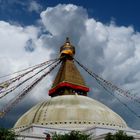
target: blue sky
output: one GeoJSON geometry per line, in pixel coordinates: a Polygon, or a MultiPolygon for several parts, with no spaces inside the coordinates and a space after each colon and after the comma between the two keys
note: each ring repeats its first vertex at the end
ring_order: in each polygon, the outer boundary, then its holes
{"type": "MultiPolygon", "coordinates": [[[[59,46],[63,44],[66,36],[69,36],[74,45],[77,46],[77,58],[85,65],[104,78],[115,83],[117,85],[125,89],[131,90],[132,94],[136,94],[140,97],[139,90],[140,92],[140,56],[140,20],[139,16],[140,10],[139,6],[140,4],[139,0],[89,0],[54,0],[56,1],[48,0],[0,0],[0,59],[0,65],[4,66],[0,70],[0,76],[4,75],[44,61],[47,59],[55,58],[58,54],[59,46]]],[[[49,98],[46,92],[50,88],[54,75],[54,73],[48,77],[47,81],[43,81],[38,88],[32,91],[31,94],[15,107],[5,118],[0,120],[0,125],[6,127],[12,127],[18,118],[33,105],[44,99],[44,97],[49,98]]],[[[115,99],[111,97],[91,79],[88,75],[81,71],[85,78],[91,90],[89,96],[98,100],[110,107],[125,119],[129,126],[136,129],[140,129],[140,120],[133,114],[119,103],[115,99]]],[[[124,102],[130,106],[130,108],[140,115],[140,111],[137,105],[135,106],[134,102],[121,97],[118,97],[124,102]]],[[[2,107],[10,98],[14,97],[14,93],[0,101],[2,107]]]]}
{"type": "Polygon", "coordinates": [[[16,21],[21,24],[26,25],[28,25],[35,24],[38,19],[39,19],[40,15],[40,13],[39,12],[46,9],[46,8],[50,6],[54,6],[60,3],[63,4],[63,3],[66,4],[72,3],[83,7],[87,9],[88,11],[89,16],[93,17],[98,20],[103,22],[106,23],[110,22],[111,19],[115,20],[116,24],[120,25],[124,25],[128,26],[130,25],[134,26],[136,30],[140,30],[140,26],[139,28],[140,23],[139,12],[140,12],[139,5],[140,4],[139,0],[113,0],[105,0],[107,1],[99,0],[92,0],[94,1],[89,0],[85,1],[77,0],[57,0],[53,1],[49,0],[34,0],[41,6],[38,12],[34,10],[31,12],[29,12],[28,7],[30,4],[31,0],[24,0],[24,2],[21,0],[1,0],[0,13],[0,20],[11,21],[16,21]]]}

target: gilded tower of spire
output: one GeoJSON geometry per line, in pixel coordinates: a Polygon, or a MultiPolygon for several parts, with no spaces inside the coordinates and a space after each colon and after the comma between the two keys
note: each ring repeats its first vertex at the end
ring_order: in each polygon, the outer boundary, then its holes
{"type": "Polygon", "coordinates": [[[52,97],[60,95],[70,95],[75,94],[82,95],[86,96],[89,89],[86,85],[84,80],[77,68],[75,64],[74,63],[73,59],[75,52],[75,47],[70,43],[69,38],[66,38],[66,41],[62,47],[61,45],[60,52],[60,58],[62,62],[62,63],[54,81],[52,87],[49,91],[49,95],[52,97]]]}

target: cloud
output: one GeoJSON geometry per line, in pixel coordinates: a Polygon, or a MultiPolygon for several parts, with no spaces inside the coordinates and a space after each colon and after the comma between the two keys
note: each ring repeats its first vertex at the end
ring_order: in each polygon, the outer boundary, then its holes
{"type": "MultiPolygon", "coordinates": [[[[1,67],[0,72],[0,76],[9,74],[34,65],[51,59],[51,52],[52,54],[51,48],[45,48],[42,40],[40,37],[40,27],[30,26],[23,27],[19,25],[13,25],[9,23],[4,21],[0,21],[0,51],[0,63],[1,67]],[[32,47],[32,52],[31,50],[32,47]]],[[[26,108],[27,110],[28,106],[30,106],[36,103],[41,100],[44,100],[44,96],[48,97],[47,91],[50,86],[51,82],[47,82],[52,80],[51,74],[50,76],[47,76],[47,80],[42,81],[41,84],[42,85],[38,84],[39,87],[38,87],[34,89],[29,93],[33,95],[28,95],[28,98],[22,102],[17,105],[21,107],[20,109],[17,106],[17,109],[15,110],[22,110],[22,108],[26,108]],[[41,95],[37,93],[41,92],[41,95]],[[23,104],[22,105],[22,106],[19,105],[23,104]]],[[[0,103],[2,109],[2,106],[8,103],[10,99],[14,98],[17,93],[21,92],[21,87],[17,92],[13,92],[7,96],[2,99],[0,103]]],[[[1,119],[0,124],[2,124],[6,121],[7,122],[5,125],[11,124],[10,120],[10,116],[14,116],[16,121],[18,116],[14,113],[13,115],[14,110],[13,108],[13,112],[9,113],[4,119],[1,119]],[[7,121],[5,120],[9,120],[9,122],[7,121]]],[[[0,82],[4,81],[1,77],[0,82]]],[[[20,114],[24,112],[18,112],[20,114]]]]}
{"type": "MultiPolygon", "coordinates": [[[[138,41],[140,38],[139,32],[135,32],[132,26],[127,27],[123,26],[118,26],[113,22],[111,20],[109,24],[105,24],[99,21],[97,21],[93,18],[88,18],[87,12],[84,8],[74,5],[70,4],[66,5],[64,4],[62,5],[60,4],[55,7],[47,8],[45,12],[44,10],[41,14],[42,21],[46,30],[48,31],[51,37],[50,43],[54,42],[54,44],[58,44],[55,41],[62,42],[66,36],[70,36],[71,39],[74,45],[76,45],[77,55],[76,57],[84,64],[92,70],[104,78],[125,89],[129,90],[133,89],[133,93],[139,93],[140,89],[138,85],[140,84],[140,80],[137,75],[139,75],[139,66],[140,60],[139,55],[140,53],[139,48],[140,42],[138,41]]],[[[121,103],[113,99],[113,97],[109,97],[106,93],[104,94],[105,91],[96,84],[94,84],[95,88],[91,91],[96,93],[97,89],[96,88],[100,88],[98,94],[89,93],[92,97],[97,99],[108,105],[113,109],[121,103]],[[107,100],[111,98],[108,102],[107,100]]],[[[125,100],[121,97],[118,97],[123,101],[127,103],[131,106],[133,104],[131,101],[125,100]]],[[[86,80],[91,87],[93,86],[91,77],[86,79],[86,80]]],[[[117,112],[122,115],[126,117],[126,115],[122,113],[122,110],[118,109],[117,112]]],[[[129,122],[127,123],[132,126],[134,125],[129,122]]],[[[49,41],[46,37],[46,43],[49,41]]],[[[131,117],[135,117],[132,115],[131,113],[131,117]]],[[[127,117],[126,120],[127,122],[127,117]]]]}
{"type": "MultiPolygon", "coordinates": [[[[39,27],[32,26],[24,27],[18,25],[12,25],[4,21],[0,22],[0,39],[1,58],[0,63],[4,66],[0,70],[0,74],[4,74],[6,72],[12,72],[46,60],[46,59],[55,58],[58,56],[59,48],[63,44],[66,37],[69,36],[72,42],[76,47],[76,58],[94,72],[100,75],[105,79],[111,81],[115,84],[125,89],[131,90],[139,96],[140,86],[140,71],[139,73],[140,66],[140,33],[135,31],[130,25],[129,27],[123,26],[117,26],[113,21],[107,24],[97,21],[93,18],[89,18],[86,9],[72,4],[60,4],[54,7],[49,7],[44,11],[40,13],[41,18],[39,27]]],[[[135,124],[139,124],[139,120],[135,118],[134,114],[129,114],[129,119],[127,116],[129,111],[125,113],[126,108],[120,109],[122,105],[113,97],[110,97],[101,87],[96,84],[94,80],[85,73],[81,71],[84,76],[87,83],[91,89],[90,96],[102,102],[107,105],[118,113],[123,116],[129,125],[134,128],[140,128],[140,127],[135,124]],[[130,118],[135,119],[135,122],[130,121],[130,118]]],[[[30,99],[41,100],[44,95],[46,96],[52,79],[51,74],[48,80],[49,80],[48,86],[44,80],[30,95],[30,99]]],[[[130,99],[129,101],[121,97],[118,97],[122,100],[127,103],[134,109],[137,108],[132,106],[133,103],[130,99]]],[[[140,114],[139,110],[137,113],[140,114]]],[[[25,101],[29,101],[28,99],[25,101]]]]}
{"type": "Polygon", "coordinates": [[[42,10],[42,6],[38,3],[35,1],[31,1],[29,4],[28,10],[31,12],[35,12],[38,13],[42,10]]]}
{"type": "Polygon", "coordinates": [[[85,9],[71,4],[66,5],[64,4],[62,5],[60,4],[55,7],[49,8],[41,13],[41,19],[44,25],[45,29],[49,32],[50,36],[46,37],[44,36],[46,44],[50,44],[54,50],[56,47],[57,42],[62,42],[66,36],[70,36],[73,42],[76,46],[77,53],[77,57],[81,58],[84,63],[89,62],[89,66],[97,73],[103,76],[104,78],[115,82],[115,83],[125,87],[128,84],[132,86],[128,87],[133,89],[132,83],[137,82],[136,73],[138,74],[139,72],[138,66],[140,61],[139,54],[139,48],[140,42],[138,41],[140,36],[139,33],[134,31],[133,27],[118,26],[111,22],[107,25],[95,20],[94,18],[88,18],[88,15],[85,9]]]}
{"type": "MultiPolygon", "coordinates": [[[[51,50],[43,47],[42,40],[38,37],[40,30],[39,32],[39,28],[32,26],[23,27],[9,24],[9,23],[2,21],[0,21],[0,38],[1,36],[0,45],[0,63],[2,66],[0,70],[0,75],[5,75],[28,67],[45,61],[50,59],[51,50]]],[[[37,98],[34,96],[33,96],[33,97],[37,98]]]]}

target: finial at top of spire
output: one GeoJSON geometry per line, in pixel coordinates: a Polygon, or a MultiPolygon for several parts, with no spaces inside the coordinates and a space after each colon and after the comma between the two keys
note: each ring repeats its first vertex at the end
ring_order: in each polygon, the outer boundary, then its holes
{"type": "Polygon", "coordinates": [[[64,44],[60,49],[60,55],[63,56],[67,57],[68,58],[73,58],[73,56],[75,53],[75,47],[72,45],[71,44],[69,38],[70,37],[66,37],[66,40],[64,44]]]}
{"type": "Polygon", "coordinates": [[[66,43],[70,43],[69,37],[66,37],[66,43]]]}

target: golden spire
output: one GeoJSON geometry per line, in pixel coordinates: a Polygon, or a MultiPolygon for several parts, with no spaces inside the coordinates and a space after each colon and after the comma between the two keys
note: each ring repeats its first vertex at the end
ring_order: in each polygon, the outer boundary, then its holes
{"type": "Polygon", "coordinates": [[[83,78],[80,73],[75,64],[74,65],[73,57],[75,53],[75,47],[70,44],[69,38],[66,38],[66,42],[64,44],[60,49],[60,56],[62,63],[58,72],[53,83],[52,87],[49,91],[49,95],[53,97],[53,96],[64,95],[68,95],[75,94],[84,95],[86,96],[89,89],[86,85],[83,78]]]}

